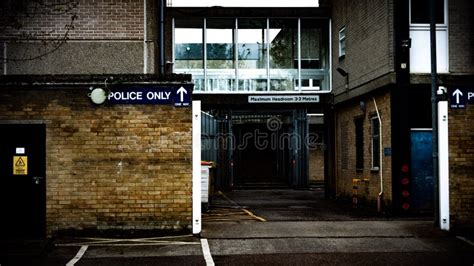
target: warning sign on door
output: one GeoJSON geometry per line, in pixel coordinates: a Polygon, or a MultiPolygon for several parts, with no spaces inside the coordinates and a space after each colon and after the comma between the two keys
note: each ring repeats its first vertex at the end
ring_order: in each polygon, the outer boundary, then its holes
{"type": "Polygon", "coordinates": [[[28,173],[28,160],[27,156],[13,156],[13,175],[27,175],[28,173]]]}

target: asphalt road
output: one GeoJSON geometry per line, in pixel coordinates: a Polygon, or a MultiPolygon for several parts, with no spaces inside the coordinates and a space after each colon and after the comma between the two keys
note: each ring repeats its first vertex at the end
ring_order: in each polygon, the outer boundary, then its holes
{"type": "Polygon", "coordinates": [[[393,265],[474,265],[474,244],[470,239],[436,229],[431,220],[396,219],[371,215],[366,211],[349,208],[342,206],[337,210],[337,203],[318,200],[314,193],[289,191],[265,191],[237,192],[215,199],[213,209],[203,216],[203,230],[200,236],[187,235],[171,236],[160,236],[148,235],[137,237],[56,238],[47,244],[35,241],[10,243],[3,241],[0,246],[0,265],[65,265],[73,262],[77,265],[211,265],[210,260],[217,265],[393,265]],[[274,193],[272,201],[265,193],[274,193]],[[204,242],[208,242],[209,254],[205,252],[206,248],[204,242]]]}

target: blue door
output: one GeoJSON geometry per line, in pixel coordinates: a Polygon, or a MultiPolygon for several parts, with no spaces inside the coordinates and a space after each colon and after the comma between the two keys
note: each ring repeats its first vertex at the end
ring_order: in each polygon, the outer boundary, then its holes
{"type": "Polygon", "coordinates": [[[411,130],[411,172],[412,180],[411,185],[413,205],[412,206],[415,211],[433,211],[434,189],[433,171],[432,150],[432,130],[411,130]]]}

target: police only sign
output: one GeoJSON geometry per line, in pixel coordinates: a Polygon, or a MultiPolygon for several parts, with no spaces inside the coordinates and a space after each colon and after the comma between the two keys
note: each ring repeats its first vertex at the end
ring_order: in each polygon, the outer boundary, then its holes
{"type": "Polygon", "coordinates": [[[168,105],[172,105],[181,107],[190,106],[190,97],[192,87],[189,85],[181,85],[183,86],[171,87],[137,87],[131,88],[115,89],[108,94],[107,97],[108,103],[113,104],[147,104],[168,105]]]}

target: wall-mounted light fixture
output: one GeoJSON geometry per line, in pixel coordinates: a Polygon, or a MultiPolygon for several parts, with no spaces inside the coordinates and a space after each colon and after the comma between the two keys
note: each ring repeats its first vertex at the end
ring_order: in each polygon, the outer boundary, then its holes
{"type": "Polygon", "coordinates": [[[343,69],[339,67],[336,69],[338,73],[342,76],[346,78],[346,82],[345,87],[347,91],[349,88],[349,73],[347,72],[343,69]]]}
{"type": "Polygon", "coordinates": [[[101,88],[96,88],[90,87],[91,93],[88,94],[88,95],[91,99],[93,103],[98,104],[103,104],[107,98],[107,94],[105,90],[101,88]]]}
{"type": "Polygon", "coordinates": [[[115,77],[111,76],[107,78],[106,78],[104,82],[104,88],[96,87],[98,88],[90,87],[89,90],[91,91],[88,95],[88,97],[90,97],[93,103],[97,104],[99,105],[104,103],[107,99],[107,98],[111,91],[108,88],[108,84],[106,83],[110,80],[113,81],[115,77]]]}
{"type": "Polygon", "coordinates": [[[361,100],[359,103],[359,107],[361,111],[365,114],[366,112],[366,102],[365,100],[361,100]]]}

